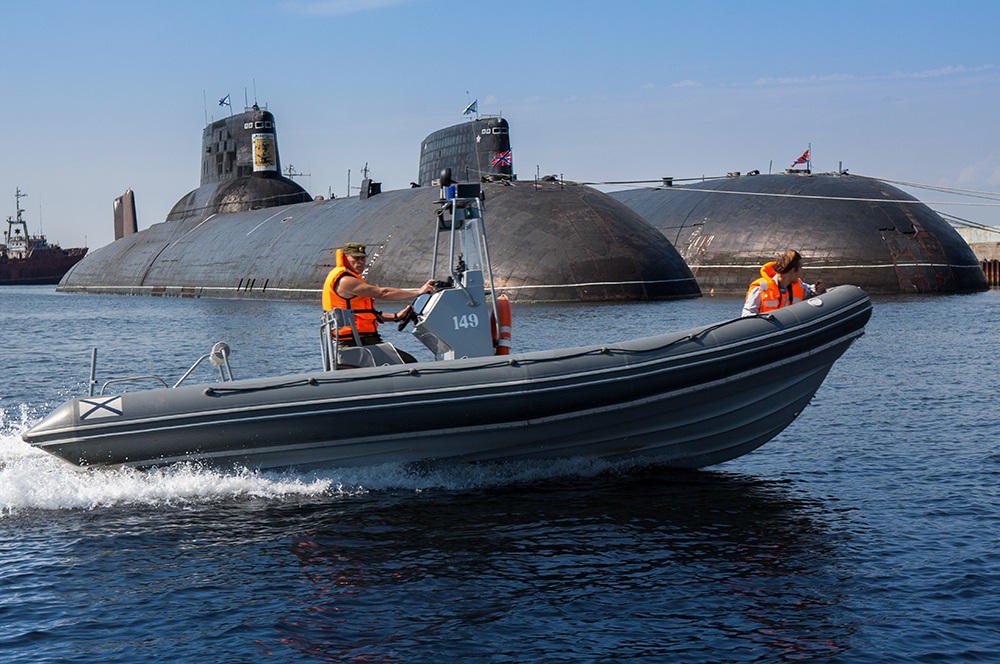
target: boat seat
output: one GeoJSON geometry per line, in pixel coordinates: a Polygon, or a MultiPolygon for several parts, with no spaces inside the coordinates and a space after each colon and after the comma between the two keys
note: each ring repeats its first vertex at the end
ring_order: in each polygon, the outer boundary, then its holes
{"type": "Polygon", "coordinates": [[[358,347],[352,346],[342,347],[337,350],[337,368],[386,366],[405,363],[396,349],[390,343],[382,343],[358,347]]]}
{"type": "Polygon", "coordinates": [[[363,346],[356,328],[353,311],[339,308],[335,308],[325,312],[321,318],[321,343],[323,370],[328,371],[349,368],[371,367],[403,364],[404,360],[390,343],[383,343],[363,346]],[[354,345],[341,346],[340,330],[350,326],[354,345]]]}

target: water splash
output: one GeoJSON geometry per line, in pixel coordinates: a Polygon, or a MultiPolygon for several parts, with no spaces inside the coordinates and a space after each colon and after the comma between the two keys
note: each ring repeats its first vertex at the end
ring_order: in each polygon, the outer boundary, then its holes
{"type": "Polygon", "coordinates": [[[0,518],[28,510],[87,510],[125,506],[181,506],[233,499],[347,498],[375,491],[400,490],[418,492],[429,490],[464,490],[542,481],[556,477],[592,477],[602,473],[629,470],[635,463],[586,460],[526,461],[484,465],[416,466],[393,463],[304,473],[291,470],[282,472],[241,469],[220,469],[198,464],[179,464],[154,470],[78,468],[24,443],[19,436],[38,418],[23,404],[13,419],[0,410],[0,518]]]}

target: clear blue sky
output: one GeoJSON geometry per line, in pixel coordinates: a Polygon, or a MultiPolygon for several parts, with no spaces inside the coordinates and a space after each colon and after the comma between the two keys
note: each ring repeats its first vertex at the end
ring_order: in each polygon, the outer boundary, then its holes
{"type": "MultiPolygon", "coordinates": [[[[0,216],[13,215],[15,186],[29,193],[22,203],[30,223],[64,246],[102,246],[112,240],[112,200],[130,186],[136,192],[140,229],[161,221],[177,199],[198,185],[202,126],[228,112],[217,101],[229,93],[238,111],[247,95],[276,114],[281,162],[311,176],[298,179],[312,194],[346,194],[349,169],[355,185],[366,162],[383,189],[405,188],[416,177],[420,140],[432,131],[462,121],[465,104],[476,98],[482,114],[503,114],[511,123],[515,170],[521,179],[550,172],[581,181],[643,180],[784,169],[811,144],[814,171],[836,170],[841,163],[853,173],[990,192],[1000,192],[1000,2],[878,0],[826,2],[589,1],[325,0],[266,1],[6,0],[0,3],[3,31],[0,41],[0,120],[6,137],[0,167],[0,216]]],[[[1000,224],[1000,207],[933,207],[982,223],[1000,224]]],[[[924,201],[952,200],[944,193],[910,190],[924,201]]]]}

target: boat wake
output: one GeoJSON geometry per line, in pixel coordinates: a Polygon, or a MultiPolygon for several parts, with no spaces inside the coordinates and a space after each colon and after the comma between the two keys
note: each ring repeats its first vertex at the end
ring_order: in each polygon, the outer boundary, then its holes
{"type": "Polygon", "coordinates": [[[396,463],[308,472],[282,471],[255,471],[243,468],[225,469],[192,463],[182,463],[150,470],[137,470],[130,468],[79,468],[24,443],[20,437],[38,418],[23,404],[14,415],[0,408],[0,519],[28,511],[83,510],[141,506],[181,507],[230,500],[344,499],[379,491],[467,490],[512,485],[561,477],[592,477],[609,472],[624,472],[637,466],[635,461],[611,461],[579,459],[516,462],[484,465],[415,466],[396,463]]]}

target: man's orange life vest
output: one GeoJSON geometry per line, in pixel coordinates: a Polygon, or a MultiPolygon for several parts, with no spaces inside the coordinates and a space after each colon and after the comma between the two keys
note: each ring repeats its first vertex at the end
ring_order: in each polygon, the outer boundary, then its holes
{"type": "MultiPolygon", "coordinates": [[[[378,323],[374,306],[374,302],[371,298],[358,296],[349,298],[342,297],[336,291],[336,287],[342,276],[349,275],[363,282],[361,276],[350,270],[346,265],[342,249],[337,249],[336,254],[336,266],[327,274],[322,293],[322,304],[324,311],[329,311],[335,308],[339,308],[353,311],[355,315],[355,326],[359,335],[363,336],[377,334],[378,323]]],[[[351,338],[352,334],[350,326],[339,329],[337,333],[340,338],[351,338]]]]}
{"type": "Polygon", "coordinates": [[[747,292],[748,297],[755,286],[759,286],[761,290],[761,299],[758,313],[762,314],[791,304],[796,301],[802,301],[805,295],[801,280],[797,279],[782,293],[776,281],[777,273],[773,270],[775,262],[771,261],[761,267],[760,272],[762,276],[751,284],[747,292]]]}

